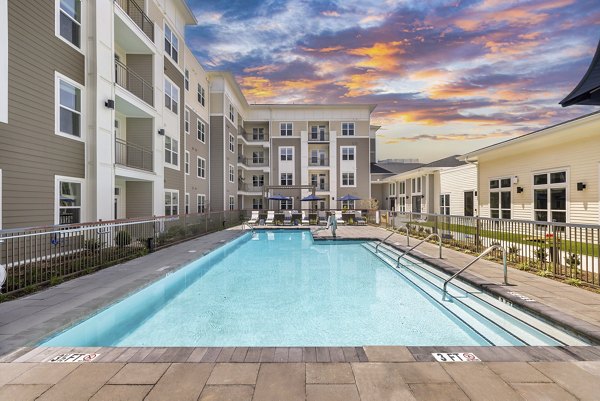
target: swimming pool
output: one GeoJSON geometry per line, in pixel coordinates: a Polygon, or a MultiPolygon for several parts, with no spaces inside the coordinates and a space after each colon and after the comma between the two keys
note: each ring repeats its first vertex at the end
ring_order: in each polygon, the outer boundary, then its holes
{"type": "Polygon", "coordinates": [[[533,326],[516,311],[508,313],[478,292],[460,285],[451,285],[448,299],[442,299],[438,281],[442,279],[430,268],[409,259],[406,266],[399,271],[389,266],[393,250],[387,248],[375,255],[373,243],[357,241],[314,241],[310,232],[301,230],[261,230],[246,234],[41,344],[47,346],[348,346],[375,345],[581,345],[578,340],[536,321],[533,326]]]}

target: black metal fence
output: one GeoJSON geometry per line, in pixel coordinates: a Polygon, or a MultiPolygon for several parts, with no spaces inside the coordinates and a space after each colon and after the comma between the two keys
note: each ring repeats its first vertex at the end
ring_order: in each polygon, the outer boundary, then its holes
{"type": "Polygon", "coordinates": [[[567,279],[573,284],[585,284],[595,287],[600,287],[599,274],[600,248],[600,225],[594,225],[499,219],[431,214],[382,211],[371,211],[368,215],[369,224],[378,225],[404,233],[408,231],[411,237],[423,238],[431,233],[438,233],[446,246],[454,247],[468,253],[479,254],[488,247],[495,244],[502,245],[507,250],[509,263],[518,269],[535,271],[542,276],[554,276],[567,279]]]}
{"type": "Polygon", "coordinates": [[[118,138],[115,138],[115,161],[117,164],[149,171],[153,171],[153,151],[133,143],[122,140],[118,138]]]}
{"type": "Polygon", "coordinates": [[[150,18],[146,15],[140,6],[133,0],[115,0],[115,3],[119,5],[120,8],[124,10],[135,23],[146,35],[154,43],[154,25],[150,18]]]}
{"type": "Polygon", "coordinates": [[[56,284],[69,277],[83,274],[118,263],[179,242],[237,225],[241,222],[240,211],[225,211],[199,214],[154,217],[143,219],[136,219],[7,230],[0,231],[0,269],[6,272],[6,280],[0,288],[1,294],[27,292],[41,285],[56,284]]]}
{"type": "Polygon", "coordinates": [[[115,82],[119,85],[150,105],[154,106],[154,92],[152,84],[146,81],[138,74],[126,65],[115,59],[115,82]]]}

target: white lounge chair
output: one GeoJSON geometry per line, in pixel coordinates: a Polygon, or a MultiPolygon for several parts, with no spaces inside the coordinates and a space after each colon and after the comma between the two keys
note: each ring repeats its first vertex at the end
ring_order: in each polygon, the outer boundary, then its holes
{"type": "Polygon", "coordinates": [[[259,211],[257,210],[253,211],[252,210],[251,216],[247,223],[250,224],[255,224],[258,222],[259,218],[259,211]]]}
{"type": "Polygon", "coordinates": [[[285,210],[284,213],[284,219],[283,224],[286,225],[291,225],[292,223],[292,214],[290,210],[285,210]]]}
{"type": "Polygon", "coordinates": [[[356,211],[355,214],[355,220],[358,226],[359,225],[367,225],[366,218],[362,216],[362,212],[360,211],[356,211]]]}
{"type": "Polygon", "coordinates": [[[306,211],[302,211],[302,215],[301,224],[304,225],[310,225],[310,221],[308,213],[306,211]]]}
{"type": "Polygon", "coordinates": [[[318,225],[327,225],[327,216],[325,211],[318,211],[318,225]]]}
{"type": "Polygon", "coordinates": [[[342,211],[335,211],[335,215],[336,223],[339,224],[346,224],[346,222],[343,218],[342,215],[342,211]]]}
{"type": "Polygon", "coordinates": [[[275,212],[269,210],[267,213],[267,217],[265,221],[265,224],[274,224],[275,212]]]}

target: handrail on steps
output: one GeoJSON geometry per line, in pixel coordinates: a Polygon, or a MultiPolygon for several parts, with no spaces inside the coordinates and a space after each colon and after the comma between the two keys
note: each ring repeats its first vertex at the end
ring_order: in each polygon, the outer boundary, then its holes
{"type": "Polygon", "coordinates": [[[376,254],[377,253],[378,247],[382,244],[388,239],[396,233],[394,232],[392,232],[392,233],[388,235],[385,239],[378,241],[380,242],[376,245],[375,249],[376,254]]]}
{"type": "Polygon", "coordinates": [[[439,250],[439,257],[441,260],[442,256],[442,243],[441,236],[436,233],[432,233],[415,245],[401,254],[397,259],[397,263],[396,267],[398,267],[400,263],[400,259],[401,259],[413,250],[428,240],[433,237],[437,237],[438,238],[439,250]]]}
{"type": "Polygon", "coordinates": [[[478,256],[459,271],[445,281],[443,285],[443,291],[445,295],[447,291],[447,284],[462,273],[468,268],[483,257],[489,253],[496,249],[501,249],[503,257],[504,285],[508,285],[507,276],[507,266],[506,249],[501,245],[497,244],[489,247],[485,250],[478,256]]]}

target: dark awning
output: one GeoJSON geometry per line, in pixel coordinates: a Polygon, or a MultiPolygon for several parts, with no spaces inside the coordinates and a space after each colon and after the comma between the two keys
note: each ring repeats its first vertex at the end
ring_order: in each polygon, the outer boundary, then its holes
{"type": "Polygon", "coordinates": [[[572,92],[559,103],[564,107],[578,104],[583,105],[600,105],[600,42],[599,44],[594,57],[586,73],[580,82],[572,92]]]}

